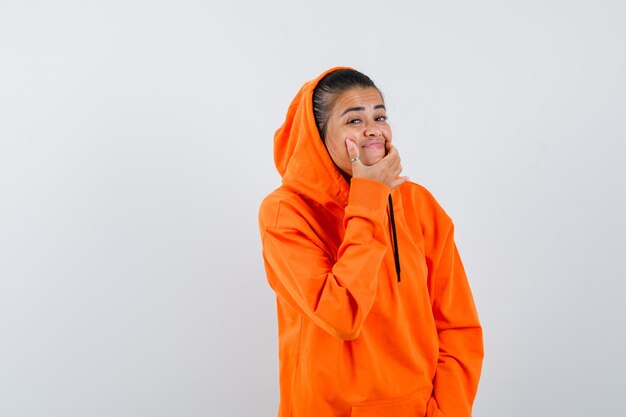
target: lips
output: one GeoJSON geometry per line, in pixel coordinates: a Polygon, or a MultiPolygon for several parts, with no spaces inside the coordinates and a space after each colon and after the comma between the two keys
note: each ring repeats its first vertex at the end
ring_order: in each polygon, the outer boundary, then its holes
{"type": "Polygon", "coordinates": [[[361,145],[361,148],[366,149],[376,150],[377,149],[384,149],[385,144],[384,141],[380,140],[375,140],[377,141],[372,141],[368,142],[363,145],[361,145]]]}

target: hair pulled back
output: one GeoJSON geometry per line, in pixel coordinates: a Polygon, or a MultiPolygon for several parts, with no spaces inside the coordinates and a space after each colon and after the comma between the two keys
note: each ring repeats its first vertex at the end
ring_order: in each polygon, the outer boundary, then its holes
{"type": "Polygon", "coordinates": [[[313,97],[313,110],[316,123],[321,138],[324,140],[326,135],[328,119],[337,98],[341,94],[353,88],[375,88],[380,94],[382,99],[382,94],[371,79],[366,75],[356,70],[350,69],[341,69],[328,74],[321,79],[314,90],[313,97]]]}

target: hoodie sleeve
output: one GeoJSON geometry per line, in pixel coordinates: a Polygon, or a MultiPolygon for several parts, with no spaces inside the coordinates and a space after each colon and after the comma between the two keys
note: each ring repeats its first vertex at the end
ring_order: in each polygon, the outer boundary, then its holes
{"type": "Polygon", "coordinates": [[[439,358],[434,383],[434,391],[429,408],[439,410],[438,416],[442,414],[448,417],[470,417],[481,371],[483,356],[482,331],[469,285],[454,239],[454,226],[443,210],[439,209],[439,225],[432,228],[438,232],[429,238],[431,247],[427,249],[429,272],[429,283],[432,293],[432,307],[439,340],[439,358]]]}
{"type": "Polygon", "coordinates": [[[373,305],[376,294],[378,272],[388,248],[385,231],[387,197],[390,191],[386,185],[372,180],[354,178],[351,183],[349,199],[343,220],[345,231],[343,240],[336,254],[329,253],[329,249],[325,247],[305,218],[294,206],[281,201],[264,202],[260,211],[260,223],[263,245],[263,254],[268,280],[278,297],[332,335],[343,340],[351,340],[358,337],[363,323],[373,305]]]}

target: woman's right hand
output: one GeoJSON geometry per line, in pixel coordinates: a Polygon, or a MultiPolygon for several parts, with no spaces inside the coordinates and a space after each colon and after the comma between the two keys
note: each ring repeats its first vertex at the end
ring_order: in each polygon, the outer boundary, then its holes
{"type": "MultiPolygon", "coordinates": [[[[409,177],[399,177],[402,170],[401,162],[399,154],[397,150],[390,142],[385,142],[387,155],[374,164],[369,166],[364,165],[359,158],[352,163],[352,178],[365,178],[375,180],[384,183],[391,189],[395,188],[407,181],[409,177]]],[[[349,156],[351,160],[359,157],[359,150],[357,145],[350,139],[346,139],[346,145],[349,156]]]]}

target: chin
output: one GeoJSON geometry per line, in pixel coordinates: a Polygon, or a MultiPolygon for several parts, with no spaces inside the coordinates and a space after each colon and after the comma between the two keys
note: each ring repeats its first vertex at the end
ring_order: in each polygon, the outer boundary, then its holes
{"type": "Polygon", "coordinates": [[[370,156],[366,158],[364,158],[362,157],[361,161],[364,165],[369,166],[373,165],[380,161],[382,158],[383,160],[384,155],[380,155],[378,156],[370,156]]]}

